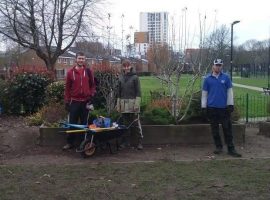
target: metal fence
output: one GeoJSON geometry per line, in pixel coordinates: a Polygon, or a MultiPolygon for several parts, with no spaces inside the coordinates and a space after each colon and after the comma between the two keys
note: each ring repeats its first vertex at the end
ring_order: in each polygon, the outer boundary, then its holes
{"type": "Polygon", "coordinates": [[[235,99],[235,104],[238,109],[239,109],[240,115],[241,116],[240,121],[244,122],[249,123],[249,122],[254,123],[261,121],[265,121],[270,119],[270,96],[268,95],[260,94],[262,95],[251,95],[247,93],[246,95],[236,96],[235,99]]]}

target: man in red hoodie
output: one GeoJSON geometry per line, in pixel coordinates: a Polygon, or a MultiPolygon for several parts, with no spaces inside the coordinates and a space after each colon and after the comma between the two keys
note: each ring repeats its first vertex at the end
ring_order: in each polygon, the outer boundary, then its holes
{"type": "MultiPolygon", "coordinates": [[[[65,101],[66,109],[69,113],[69,123],[74,124],[78,123],[82,125],[87,125],[87,121],[89,109],[89,103],[96,92],[95,87],[94,76],[92,70],[86,67],[86,58],[83,52],[78,52],[76,55],[76,65],[71,69],[67,72],[65,90],[65,101]]],[[[68,134],[67,139],[67,144],[62,148],[65,150],[72,148],[74,146],[75,134],[68,134]]]]}

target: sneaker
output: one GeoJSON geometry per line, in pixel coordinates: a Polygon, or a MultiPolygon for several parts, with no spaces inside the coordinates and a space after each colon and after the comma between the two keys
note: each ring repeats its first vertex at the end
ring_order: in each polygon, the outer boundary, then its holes
{"type": "Polygon", "coordinates": [[[216,148],[213,153],[216,154],[221,154],[223,150],[221,149],[223,148],[216,148]]]}
{"type": "Polygon", "coordinates": [[[143,150],[143,146],[140,142],[140,144],[138,144],[137,149],[139,150],[143,150]]]}
{"type": "Polygon", "coordinates": [[[243,156],[235,151],[237,150],[230,150],[229,152],[228,150],[228,155],[232,156],[233,157],[241,157],[243,156]]]}
{"type": "Polygon", "coordinates": [[[67,145],[63,146],[64,147],[61,149],[66,150],[73,148],[73,145],[69,144],[65,144],[67,145]]]}

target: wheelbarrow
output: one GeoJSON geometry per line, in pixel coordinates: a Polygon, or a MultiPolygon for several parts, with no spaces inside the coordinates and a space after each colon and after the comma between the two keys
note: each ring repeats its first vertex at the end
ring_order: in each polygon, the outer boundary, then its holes
{"type": "Polygon", "coordinates": [[[76,152],[80,153],[82,157],[86,158],[91,156],[95,154],[97,148],[102,148],[105,144],[108,148],[109,146],[110,153],[113,153],[110,141],[115,140],[116,142],[116,147],[118,151],[120,146],[118,142],[120,138],[124,136],[124,134],[127,134],[127,130],[131,127],[134,122],[138,120],[139,119],[136,119],[127,126],[123,125],[114,126],[106,128],[89,128],[89,126],[85,125],[71,124],[63,122],[61,123],[67,128],[73,129],[64,131],[65,133],[70,134],[84,134],[84,139],[80,144],[79,148],[76,149],[76,152]]]}

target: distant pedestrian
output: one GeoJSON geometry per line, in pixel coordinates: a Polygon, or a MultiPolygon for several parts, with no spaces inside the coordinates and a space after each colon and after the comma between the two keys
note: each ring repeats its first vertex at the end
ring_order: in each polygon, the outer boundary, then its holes
{"type": "Polygon", "coordinates": [[[203,83],[201,104],[203,112],[205,113],[210,121],[212,134],[215,144],[216,148],[214,152],[216,154],[222,153],[223,149],[223,145],[220,137],[219,130],[219,124],[221,123],[223,129],[224,139],[227,146],[228,154],[235,157],[241,157],[241,154],[237,153],[237,152],[233,143],[233,138],[232,127],[231,114],[234,110],[233,91],[232,87],[232,83],[228,75],[222,72],[223,63],[222,59],[215,59],[212,68],[212,73],[207,76],[206,77],[203,83]]]}
{"type": "MultiPolygon", "coordinates": [[[[137,147],[138,151],[143,149],[142,141],[143,137],[139,113],[140,113],[141,91],[140,86],[140,82],[139,78],[134,71],[133,67],[131,66],[131,62],[127,59],[125,59],[122,63],[122,73],[119,78],[119,82],[118,93],[117,103],[116,107],[117,111],[121,113],[124,121],[124,124],[127,126],[133,122],[134,122],[132,127],[134,127],[137,139],[137,147]]],[[[122,148],[130,144],[127,137],[123,137],[123,139],[120,145],[122,148]]]]}
{"type": "MultiPolygon", "coordinates": [[[[87,125],[87,121],[89,110],[93,109],[91,105],[91,100],[95,93],[96,92],[95,87],[94,75],[91,69],[86,67],[86,58],[83,52],[78,52],[76,55],[76,65],[71,69],[67,72],[65,90],[65,99],[66,109],[69,113],[69,124],[76,124],[87,125]]],[[[71,133],[67,137],[67,144],[63,148],[63,150],[69,149],[74,146],[75,138],[76,135],[71,133]]]]}

